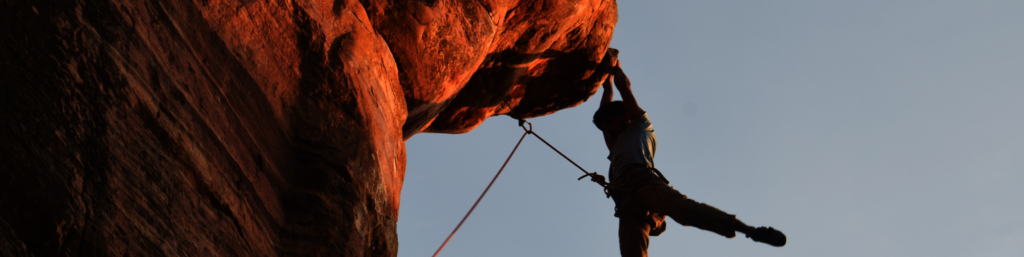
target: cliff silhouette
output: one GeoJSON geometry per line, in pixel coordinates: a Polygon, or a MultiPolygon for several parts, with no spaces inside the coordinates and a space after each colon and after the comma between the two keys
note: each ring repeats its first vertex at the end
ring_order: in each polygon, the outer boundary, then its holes
{"type": "Polygon", "coordinates": [[[131,0],[24,1],[0,0],[0,185],[0,256],[395,256],[398,250],[396,226],[406,163],[404,141],[420,132],[464,133],[492,116],[537,117],[579,104],[595,93],[603,77],[595,73],[612,37],[617,17],[615,0],[484,0],[480,1],[282,0],[195,0],[191,1],[131,0]]]}

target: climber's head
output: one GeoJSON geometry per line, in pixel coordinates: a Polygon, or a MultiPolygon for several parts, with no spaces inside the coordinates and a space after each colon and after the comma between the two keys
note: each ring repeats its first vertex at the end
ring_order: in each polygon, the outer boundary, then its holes
{"type": "Polygon", "coordinates": [[[595,113],[593,117],[593,121],[595,125],[599,129],[606,133],[611,133],[616,136],[629,122],[626,118],[626,109],[624,103],[621,101],[612,101],[614,102],[607,103],[601,106],[595,113]]]}

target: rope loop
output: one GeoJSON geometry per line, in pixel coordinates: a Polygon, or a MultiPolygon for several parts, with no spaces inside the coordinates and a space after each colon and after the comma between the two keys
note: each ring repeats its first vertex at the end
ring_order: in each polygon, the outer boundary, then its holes
{"type": "Polygon", "coordinates": [[[524,131],[529,134],[534,134],[534,132],[532,130],[532,123],[525,121],[525,119],[520,118],[518,119],[519,125],[522,129],[523,128],[524,131]],[[523,125],[529,125],[529,128],[526,128],[528,127],[523,125]]]}
{"type": "Polygon", "coordinates": [[[578,178],[578,181],[584,179],[582,178],[591,177],[591,181],[595,182],[603,187],[608,188],[608,184],[603,176],[595,172],[589,172],[584,175],[578,178]]]}

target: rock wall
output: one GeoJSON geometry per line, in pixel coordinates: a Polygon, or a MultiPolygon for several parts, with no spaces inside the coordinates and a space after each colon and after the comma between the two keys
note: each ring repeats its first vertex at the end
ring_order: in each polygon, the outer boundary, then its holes
{"type": "Polygon", "coordinates": [[[327,256],[394,256],[397,252],[396,224],[405,169],[404,140],[420,132],[459,133],[470,131],[490,116],[536,117],[574,106],[593,95],[604,76],[595,72],[611,38],[617,16],[614,0],[429,0],[411,1],[351,0],[200,0],[190,1],[130,0],[28,1],[0,0],[0,197],[0,253],[7,255],[64,256],[327,256]]]}

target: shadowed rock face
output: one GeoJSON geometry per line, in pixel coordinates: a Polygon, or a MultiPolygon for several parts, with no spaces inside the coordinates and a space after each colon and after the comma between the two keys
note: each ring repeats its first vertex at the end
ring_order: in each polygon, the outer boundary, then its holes
{"type": "Polygon", "coordinates": [[[392,256],[397,253],[396,223],[405,168],[404,140],[420,132],[460,133],[469,131],[491,116],[506,114],[527,119],[577,105],[592,95],[604,77],[594,72],[610,41],[617,16],[614,0],[432,1],[316,0],[242,1],[226,0],[163,1],[126,0],[62,1],[52,3],[0,0],[0,175],[0,255],[70,256],[127,255],[266,256],[271,255],[392,256]]]}

